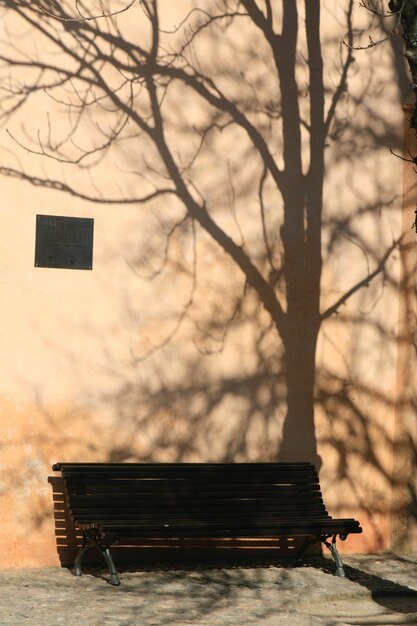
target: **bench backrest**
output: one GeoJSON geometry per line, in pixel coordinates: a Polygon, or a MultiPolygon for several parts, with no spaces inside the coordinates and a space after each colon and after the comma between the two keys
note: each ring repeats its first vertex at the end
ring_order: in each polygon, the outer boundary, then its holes
{"type": "Polygon", "coordinates": [[[74,522],[81,527],[86,524],[121,520],[125,523],[137,522],[153,524],[167,521],[184,525],[188,521],[209,520],[228,520],[235,524],[260,523],[280,519],[329,519],[323,503],[317,472],[311,463],[216,463],[210,464],[188,463],[127,463],[119,464],[57,463],[52,468],[62,472],[66,488],[67,502],[74,522]]]}

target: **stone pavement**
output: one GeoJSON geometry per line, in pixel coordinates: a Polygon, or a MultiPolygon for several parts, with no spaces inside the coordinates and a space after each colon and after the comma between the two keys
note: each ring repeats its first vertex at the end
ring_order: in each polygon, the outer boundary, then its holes
{"type": "Polygon", "coordinates": [[[322,557],[311,557],[304,566],[296,566],[289,561],[274,565],[232,564],[162,566],[121,569],[121,587],[113,587],[105,582],[106,570],[90,569],[80,578],[74,578],[66,568],[56,568],[0,571],[0,626],[167,626],[171,625],[216,626],[324,626],[417,624],[417,555],[402,557],[390,554],[344,556],[347,579],[332,576],[334,566],[332,560],[322,557]]]}

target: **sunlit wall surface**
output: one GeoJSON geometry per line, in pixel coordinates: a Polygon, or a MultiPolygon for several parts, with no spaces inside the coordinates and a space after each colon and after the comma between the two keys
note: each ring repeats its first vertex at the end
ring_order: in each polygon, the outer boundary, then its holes
{"type": "Polygon", "coordinates": [[[111,17],[85,18],[104,14],[102,1],[85,16],[68,0],[54,11],[22,2],[3,2],[0,46],[3,124],[1,132],[0,289],[1,538],[2,567],[57,563],[51,488],[47,481],[54,461],[267,461],[285,459],[311,460],[319,466],[325,501],[332,516],[359,518],[365,533],[346,541],[345,550],[372,551],[413,543],[408,512],[410,467],[409,438],[414,416],[410,331],[414,318],[414,182],[412,165],[406,163],[406,193],[403,197],[403,162],[390,153],[403,154],[403,102],[407,95],[407,76],[394,41],[359,52],[349,47],[384,35],[393,26],[349,1],[304,2],[274,2],[274,17],[259,3],[262,18],[248,15],[246,3],[160,2],[158,17],[141,3],[107,2],[111,17]],[[34,267],[37,214],[94,218],[94,259],[92,271],[34,267]]]}

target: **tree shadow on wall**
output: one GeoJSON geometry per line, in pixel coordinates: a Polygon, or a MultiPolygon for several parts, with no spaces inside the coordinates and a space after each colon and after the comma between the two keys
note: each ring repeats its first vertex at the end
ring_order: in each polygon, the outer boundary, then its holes
{"type": "MultiPolygon", "coordinates": [[[[138,208],[123,247],[128,279],[118,284],[117,302],[122,304],[119,326],[102,334],[87,324],[72,322],[79,336],[96,336],[103,370],[112,382],[110,391],[92,393],[88,383],[88,367],[63,337],[45,337],[44,350],[63,354],[78,375],[81,364],[86,374],[78,389],[79,399],[98,408],[71,447],[63,448],[70,428],[44,404],[42,389],[37,391],[38,410],[49,418],[50,437],[56,437],[55,460],[64,461],[75,451],[77,458],[111,461],[203,461],[310,460],[323,469],[333,513],[347,507],[367,515],[373,525],[373,545],[383,545],[377,515],[388,515],[391,489],[398,487],[390,472],[395,436],[383,417],[395,409],[391,388],[398,344],[409,339],[395,334],[397,290],[396,264],[399,200],[385,171],[387,146],[400,150],[400,138],[390,117],[398,104],[391,91],[384,106],[378,105],[382,80],[371,60],[359,69],[351,47],[342,48],[339,35],[320,27],[320,3],[285,1],[280,8],[263,10],[250,0],[190,13],[186,29],[169,34],[161,25],[157,2],[143,2],[150,43],[146,50],[122,32],[129,24],[113,19],[72,20],[70,3],[42,12],[24,2],[8,3],[8,13],[49,41],[46,48],[34,58],[18,54],[13,45],[4,61],[16,74],[6,98],[6,116],[18,115],[33,96],[48,93],[68,115],[68,127],[61,137],[52,118],[47,120],[47,131],[22,140],[9,131],[17,167],[0,166],[1,173],[110,210],[112,205],[138,208]],[[41,173],[45,159],[54,159],[62,178],[41,173]],[[117,172],[118,186],[110,185],[108,170],[117,172]],[[29,157],[23,163],[18,155],[23,145],[29,157]],[[206,54],[207,46],[220,52],[215,57],[206,54]],[[165,36],[175,48],[162,45],[165,36]],[[67,100],[70,89],[77,100],[67,100]]],[[[348,1],[332,23],[343,20],[346,41],[353,43],[352,2],[348,1]]],[[[46,447],[44,434],[39,435],[39,449],[46,447]]],[[[416,410],[409,399],[406,409],[416,410]]]]}

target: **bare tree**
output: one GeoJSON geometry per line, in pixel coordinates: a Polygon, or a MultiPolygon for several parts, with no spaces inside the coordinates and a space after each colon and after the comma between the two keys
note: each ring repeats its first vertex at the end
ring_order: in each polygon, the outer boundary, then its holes
{"type": "MultiPolygon", "coordinates": [[[[161,20],[158,0],[119,3],[67,1],[0,0],[1,8],[37,35],[39,43],[30,51],[15,44],[14,33],[6,30],[0,58],[3,65],[2,118],[18,154],[54,161],[55,177],[30,168],[20,156],[18,165],[2,164],[0,173],[105,206],[128,204],[153,210],[158,203],[165,203],[165,243],[159,272],[163,270],[173,236],[180,231],[191,241],[207,236],[241,274],[241,295],[230,307],[223,338],[239,314],[243,299],[253,295],[267,314],[283,348],[283,374],[286,386],[286,416],[279,452],[279,459],[309,459],[318,463],[314,423],[315,348],[323,321],[336,314],[352,296],[384,272],[395,242],[381,256],[371,254],[374,265],[341,296],[323,310],[321,300],[324,158],[326,141],[344,125],[336,113],[346,91],[349,70],[353,62],[351,17],[353,2],[347,2],[346,25],[349,46],[343,53],[338,81],[325,104],[319,0],[272,2],[268,0],[223,0],[191,9],[174,31],[168,32],[161,20]],[[41,127],[18,133],[8,125],[14,114],[46,94],[66,117],[61,129],[46,114],[41,127]],[[251,234],[241,226],[237,209],[240,189],[249,189],[258,213],[256,227],[251,234]],[[121,191],[117,197],[94,173],[94,169],[111,158],[121,191]],[[223,151],[227,137],[231,157],[225,159],[222,180],[212,180],[210,167],[223,151]],[[141,10],[147,18],[147,34],[136,38],[134,25],[141,10]],[[296,54],[301,34],[305,38],[306,58],[296,54]],[[301,65],[307,86],[298,78],[301,65]],[[302,34],[300,12],[305,20],[305,30],[302,34]],[[70,167],[80,174],[71,178],[70,167]]],[[[192,279],[191,293],[173,333],[192,306],[196,282],[195,259],[192,254],[188,269],[192,279]]]]}
{"type": "Polygon", "coordinates": [[[410,123],[411,127],[417,130],[417,7],[414,0],[390,0],[388,3],[388,12],[384,12],[376,3],[360,0],[359,7],[365,9],[379,18],[382,24],[387,18],[391,21],[395,17],[395,22],[392,28],[388,30],[384,28],[385,32],[384,36],[375,38],[370,35],[368,37],[368,41],[365,45],[360,43],[344,42],[346,46],[354,50],[366,50],[385,43],[391,40],[395,37],[401,36],[404,42],[404,57],[408,65],[412,81],[411,86],[416,99],[416,103],[410,119],[410,123]]]}
{"type": "MultiPolygon", "coordinates": [[[[417,101],[417,8],[416,3],[411,0],[391,0],[388,4],[390,11],[399,15],[402,28],[402,35],[404,40],[405,52],[405,57],[409,67],[412,80],[412,88],[417,101]]],[[[410,119],[411,126],[417,130],[417,104],[410,119]]]]}

